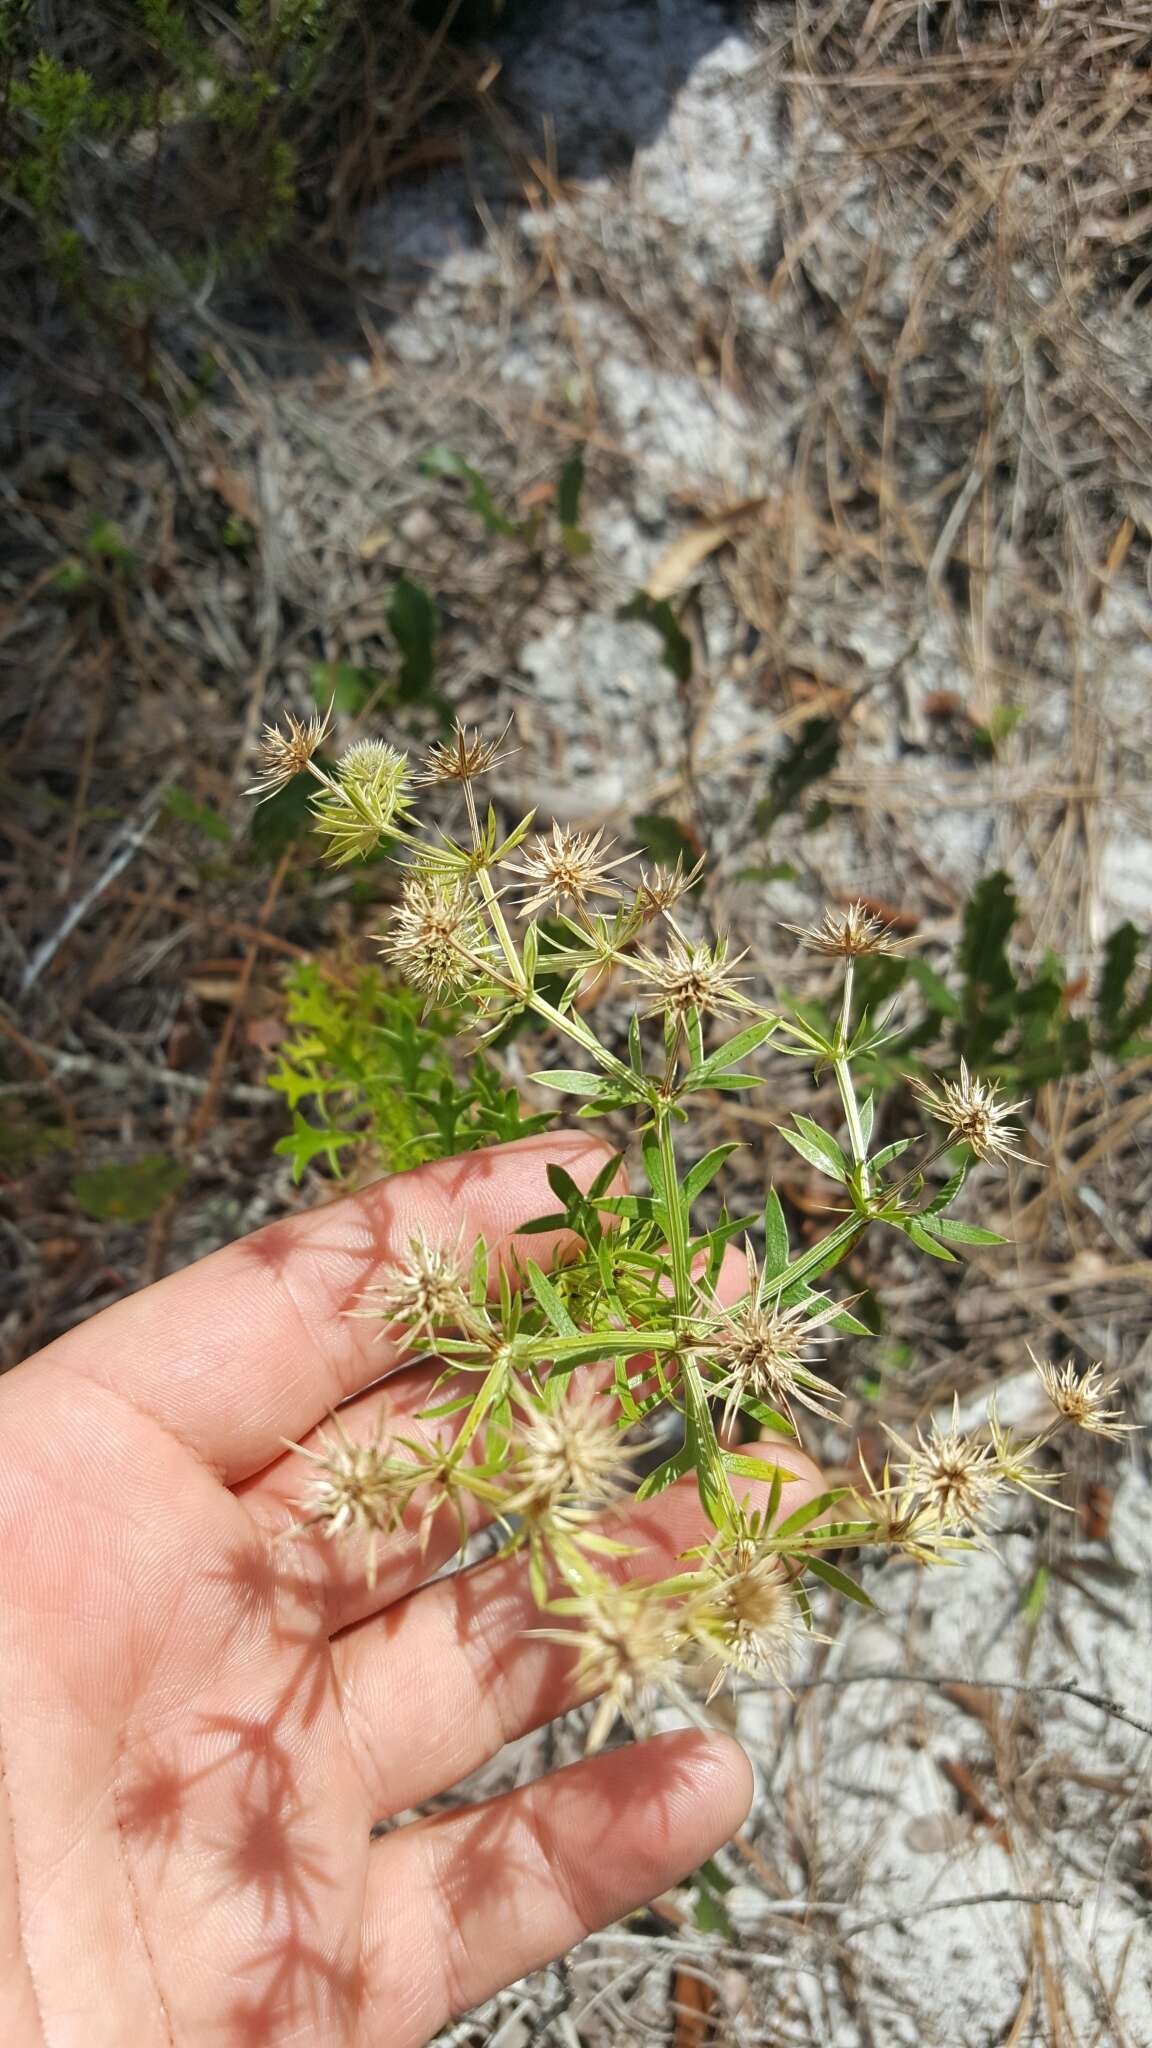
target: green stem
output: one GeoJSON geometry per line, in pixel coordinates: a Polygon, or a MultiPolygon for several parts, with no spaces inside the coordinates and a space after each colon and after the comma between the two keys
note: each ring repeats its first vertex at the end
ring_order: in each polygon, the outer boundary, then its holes
{"type": "Polygon", "coordinates": [[[636,1079],[627,1067],[604,1048],[590,1029],[582,1020],[561,1011],[537,992],[526,987],[523,966],[490,876],[484,868],[477,870],[477,882],[516,992],[534,1014],[589,1053],[602,1069],[633,1085],[636,1079]]]}
{"type": "Polygon", "coordinates": [[[671,1116],[666,1107],[657,1111],[656,1124],[659,1153],[663,1177],[670,1256],[677,1316],[688,1317],[692,1309],[691,1278],[688,1245],[688,1221],[681,1198],[671,1116]]]}
{"type": "Polygon", "coordinates": [[[495,933],[511,975],[518,988],[523,989],[524,975],[517,950],[499,902],[499,898],[486,869],[482,867],[477,870],[477,880],[495,933]]]}

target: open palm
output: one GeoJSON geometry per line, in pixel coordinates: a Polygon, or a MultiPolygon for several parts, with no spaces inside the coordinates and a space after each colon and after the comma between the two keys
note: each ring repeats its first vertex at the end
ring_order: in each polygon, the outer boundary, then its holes
{"type": "MultiPolygon", "coordinates": [[[[523,1638],[536,1613],[520,1561],[506,1559],[427,1583],[458,1543],[454,1520],[390,1542],[371,1592],[354,1551],[288,1532],[307,1472],[285,1442],[307,1440],[337,1404],[350,1435],[372,1435],[381,1397],[360,1392],[387,1371],[397,1426],[427,1403],[433,1369],[399,1364],[348,1311],[420,1224],[430,1236],[482,1236],[506,1258],[516,1226],[550,1206],[545,1164],[557,1159],[587,1185],[606,1155],[592,1139],[551,1136],[443,1162],[260,1232],[76,1329],[0,1383],[0,2034],[7,2048],[150,2048],[157,2044],[349,2044],[417,2048],[445,2021],[690,1870],[739,1825],[750,1795],[749,1766],[735,1743],[688,1731],[595,1758],[499,1799],[404,1824],[372,1839],[371,1828],[454,1784],[509,1739],[573,1704],[572,1660],[561,1646],[523,1638]]],[[[682,1485],[636,1516],[631,1535],[656,1570],[701,1533],[694,1493],[682,1485]]],[[[789,1485],[784,1513],[818,1483],[789,1485]]]]}

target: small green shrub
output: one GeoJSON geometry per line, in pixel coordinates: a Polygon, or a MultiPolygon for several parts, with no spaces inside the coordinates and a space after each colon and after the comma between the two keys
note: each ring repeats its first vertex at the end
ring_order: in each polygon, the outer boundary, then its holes
{"type": "Polygon", "coordinates": [[[517,1091],[504,1083],[498,1067],[480,1052],[462,1063],[454,1052],[455,1020],[448,1012],[424,1005],[414,991],[390,980],[377,966],[362,966],[346,981],[330,968],[307,962],[290,972],[286,1008],[293,1035],[283,1044],[269,1082],[292,1114],[292,1131],[278,1142],[276,1152],[291,1159],[296,1180],[313,1160],[320,1157],[339,1179],[354,1168],[397,1170],[547,1128],[550,1117],[523,1113],[517,1091]]]}

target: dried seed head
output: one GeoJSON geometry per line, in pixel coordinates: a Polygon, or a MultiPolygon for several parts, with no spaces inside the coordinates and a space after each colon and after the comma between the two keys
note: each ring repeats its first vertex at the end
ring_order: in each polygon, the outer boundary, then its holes
{"type": "Polygon", "coordinates": [[[621,1585],[598,1579],[589,1591],[554,1604],[559,1610],[577,1615],[581,1626],[572,1630],[539,1630],[539,1635],[574,1649],[577,1654],[576,1682],[584,1692],[603,1695],[586,1740],[589,1753],[601,1747],[618,1713],[634,1726],[648,1704],[662,1694],[684,1705],[682,1679],[683,1628],[680,1611],[654,1591],[634,1582],[621,1585]]]}
{"type": "Polygon", "coordinates": [[[393,1531],[404,1514],[420,1476],[411,1462],[391,1456],[384,1442],[387,1411],[382,1407],[375,1434],[370,1442],[360,1443],[350,1438],[337,1417],[332,1417],[332,1433],[321,1431],[317,1451],[300,1445],[289,1446],[311,1461],[316,1469],[308,1484],[300,1529],[317,1526],[328,1540],[352,1534],[368,1539],[367,1575],[369,1587],[375,1585],[378,1538],[393,1531]]]}
{"type": "Polygon", "coordinates": [[[688,873],[684,871],[682,856],[678,856],[672,869],[658,864],[650,871],[642,870],[636,901],[646,917],[669,911],[693,888],[703,873],[705,862],[703,855],[688,873]]]}
{"type": "Polygon", "coordinates": [[[526,1420],[516,1428],[509,1474],[516,1488],[507,1505],[509,1511],[527,1516],[546,1515],[574,1504],[599,1505],[611,1500],[626,1484],[631,1473],[634,1452],[625,1446],[610,1404],[594,1390],[568,1395],[554,1410],[523,1401],[526,1420]]]}
{"type": "Polygon", "coordinates": [[[408,775],[407,757],[380,740],[365,740],[354,744],[336,765],[337,786],[323,789],[313,801],[313,828],[328,841],[324,857],[332,866],[341,866],[355,858],[365,858],[376,849],[387,832],[395,826],[406,807],[404,793],[408,775]]]}
{"type": "Polygon", "coordinates": [[[508,758],[508,753],[500,751],[508,726],[496,741],[484,739],[476,728],[469,730],[457,721],[449,740],[435,743],[425,753],[421,773],[417,779],[422,784],[430,785],[453,781],[468,782],[488,772],[508,758]]]}
{"type": "Polygon", "coordinates": [[[1022,1134],[1008,1119],[1024,1105],[1021,1101],[1004,1103],[998,1101],[999,1087],[970,1074],[966,1062],[961,1060],[959,1083],[945,1080],[936,1087],[920,1082],[914,1083],[914,1090],[925,1112],[946,1126],[952,1140],[965,1142],[979,1160],[1028,1159],[1012,1142],[1022,1134]]]}
{"type": "Polygon", "coordinates": [[[263,801],[276,794],[307,768],[328,735],[331,726],[332,706],[322,714],[313,714],[303,723],[290,712],[286,714],[284,728],[266,723],[259,745],[259,778],[245,793],[263,801]]]}
{"type": "Polygon", "coordinates": [[[684,1617],[689,1632],[715,1668],[710,1699],[719,1688],[726,1671],[784,1680],[805,1629],[791,1589],[788,1573],[779,1556],[754,1540],[729,1543],[717,1538],[700,1568],[701,1592],[689,1600],[684,1617]]]}
{"type": "Polygon", "coordinates": [[[522,863],[508,863],[509,871],[524,877],[530,886],[520,907],[526,917],[547,908],[560,910],[569,905],[582,912],[594,896],[619,897],[619,885],[608,878],[611,870],[633,857],[625,854],[610,861],[605,858],[614,841],[603,842],[603,832],[581,834],[555,824],[550,835],[537,835],[532,848],[525,848],[522,863]]]}
{"type": "Polygon", "coordinates": [[[653,997],[645,1016],[664,1014],[681,1023],[692,1013],[720,1015],[753,1007],[738,987],[738,978],[731,971],[745,957],[742,953],[729,963],[727,941],[720,937],[713,948],[704,943],[692,944],[677,934],[671,938],[666,956],[661,957],[641,947],[636,964],[639,980],[653,997]]]}
{"type": "Polygon", "coordinates": [[[437,1331],[452,1328],[468,1329],[474,1322],[460,1240],[448,1245],[433,1245],[420,1230],[410,1237],[407,1254],[390,1267],[385,1278],[364,1291],[365,1308],[355,1312],[381,1321],[381,1338],[398,1327],[412,1340],[431,1339],[437,1331]]]}
{"type": "Polygon", "coordinates": [[[747,1396],[790,1415],[793,1401],[826,1419],[833,1419],[836,1411],[828,1404],[840,1400],[840,1390],[813,1372],[807,1344],[829,1342],[829,1336],[814,1334],[842,1312],[842,1304],[830,1302],[820,1307],[804,1301],[783,1305],[759,1269],[751,1246],[747,1251],[749,1291],[731,1308],[712,1303],[714,1314],[693,1337],[693,1347],[714,1357],[721,1368],[716,1391],[726,1393],[725,1428],[731,1424],[747,1396]]]}
{"type": "Polygon", "coordinates": [[[1026,1492],[1050,1506],[1065,1506],[1050,1499],[1050,1490],[1060,1482],[1058,1473],[1046,1470],[1033,1461],[1045,1441],[1043,1437],[1028,1439],[1018,1437],[1000,1421],[995,1393],[989,1401],[989,1429],[995,1462],[1001,1480],[1004,1484],[1026,1492]]]}
{"type": "Polygon", "coordinates": [[[963,1434],[958,1427],[958,1401],[954,1403],[953,1425],[946,1431],[934,1420],[927,1440],[918,1430],[915,1446],[907,1443],[893,1431],[888,1432],[906,1453],[907,1463],[901,1479],[901,1493],[924,1500],[937,1514],[942,1527],[979,1526],[990,1501],[1003,1482],[993,1445],[963,1434]]]}
{"type": "Polygon", "coordinates": [[[1052,1404],[1063,1418],[1084,1432],[1117,1442],[1137,1425],[1123,1421],[1123,1410],[1106,1406],[1118,1385],[1117,1380],[1104,1381],[1102,1362],[1093,1362],[1082,1375],[1078,1375],[1075,1363],[1070,1357],[1062,1367],[1033,1359],[1045,1392],[1052,1404]]]}
{"type": "Polygon", "coordinates": [[[406,880],[389,932],[380,936],[384,955],[393,961],[407,981],[430,998],[439,1001],[459,996],[473,985],[487,949],[486,931],[466,883],[448,882],[433,875],[406,880]]]}
{"type": "Polygon", "coordinates": [[[868,910],[859,899],[843,910],[826,908],[820,923],[808,926],[785,923],[782,928],[798,937],[805,947],[826,955],[853,958],[874,954],[895,954],[910,943],[910,939],[894,937],[892,926],[868,910]]]}

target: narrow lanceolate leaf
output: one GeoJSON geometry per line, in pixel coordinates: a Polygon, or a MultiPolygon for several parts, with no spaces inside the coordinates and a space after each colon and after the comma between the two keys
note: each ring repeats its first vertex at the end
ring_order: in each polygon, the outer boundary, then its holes
{"type": "Polygon", "coordinates": [[[799,1475],[772,1462],[743,1453],[724,1451],[721,1455],[726,1472],[762,1483],[771,1487],[794,1481],[799,1475]]]}
{"type": "Polygon", "coordinates": [[[841,1488],[827,1491],[806,1502],[773,1531],[774,1538],[781,1541],[797,1534],[845,1496],[846,1489],[841,1488]]]}
{"type": "Polygon", "coordinates": [[[859,1107],[859,1119],[864,1149],[866,1156],[870,1145],[874,1126],[875,1108],[875,1097],[870,1093],[865,1100],[859,1107]]]}
{"type": "Polygon", "coordinates": [[[553,1069],[534,1073],[527,1078],[539,1085],[562,1092],[597,1098],[604,1090],[604,1077],[599,1074],[582,1070],[553,1069]]]}
{"type": "Polygon", "coordinates": [[[796,1129],[780,1128],[780,1134],[789,1145],[814,1168],[842,1184],[847,1184],[849,1169],[840,1147],[830,1135],[806,1118],[796,1117],[796,1129]]]}
{"type": "Polygon", "coordinates": [[[694,1362],[686,1355],[682,1364],[685,1407],[685,1445],[695,1471],[701,1502],[710,1520],[716,1528],[723,1530],[731,1526],[734,1506],[702,1381],[694,1362]]]}
{"type": "Polygon", "coordinates": [[[767,1278],[774,1278],[785,1271],[789,1261],[790,1251],[788,1228],[782,1205],[775,1188],[771,1188],[766,1199],[764,1214],[764,1272],[767,1278]]]}
{"type": "MultiPolygon", "coordinates": [[[[777,1019],[768,1018],[760,1020],[734,1036],[712,1052],[708,1057],[690,1069],[682,1084],[681,1092],[714,1085],[718,1076],[726,1073],[764,1042],[776,1028],[777,1019]]],[[[742,1085],[752,1085],[762,1077],[746,1076],[742,1085]]]]}
{"type": "Polygon", "coordinates": [[[945,1216],[933,1216],[930,1222],[925,1221],[925,1225],[933,1234],[957,1243],[983,1246],[1004,1244],[1008,1240],[998,1233],[945,1216]]]}
{"type": "Polygon", "coordinates": [[[687,1208],[715,1177],[726,1160],[739,1146],[734,1141],[715,1146],[689,1170],[683,1184],[683,1195],[687,1208]]]}
{"type": "Polygon", "coordinates": [[[652,1498],[688,1474],[692,1467],[692,1451],[686,1443],[675,1455],[653,1470],[645,1479],[636,1492],[635,1499],[642,1500],[652,1498]]]}
{"type": "Polygon", "coordinates": [[[869,1162],[874,1171],[881,1171],[904,1154],[914,1141],[905,1137],[880,1149],[869,1162]]]}
{"type": "Polygon", "coordinates": [[[805,1568],[823,1583],[866,1608],[875,1608],[875,1603],[859,1584],[842,1570],[824,1560],[811,1557],[806,1559],[805,1568]]]}
{"type": "Polygon", "coordinates": [[[588,1189],[588,1202],[595,1202],[605,1196],[615,1180],[622,1165],[624,1155],[616,1152],[604,1165],[588,1189]]]}
{"type": "Polygon", "coordinates": [[[557,1334],[564,1337],[579,1338],[581,1333],[569,1313],[559,1293],[534,1261],[526,1260],[526,1270],[534,1297],[544,1311],[557,1334]]]}
{"type": "Polygon", "coordinates": [[[955,1262],[953,1254],[947,1250],[945,1246],[932,1236],[916,1218],[906,1218],[901,1226],[910,1240],[919,1249],[938,1259],[948,1262],[955,1262]]]}
{"type": "Polygon", "coordinates": [[[928,1205],[929,1214],[934,1215],[947,1209],[963,1187],[968,1170],[966,1165],[958,1170],[936,1193],[928,1205]]]}
{"type": "Polygon", "coordinates": [[[584,1200],[583,1192],[565,1168],[555,1163],[549,1163],[546,1168],[547,1179],[551,1190],[564,1205],[568,1213],[583,1206],[584,1200]]]}

